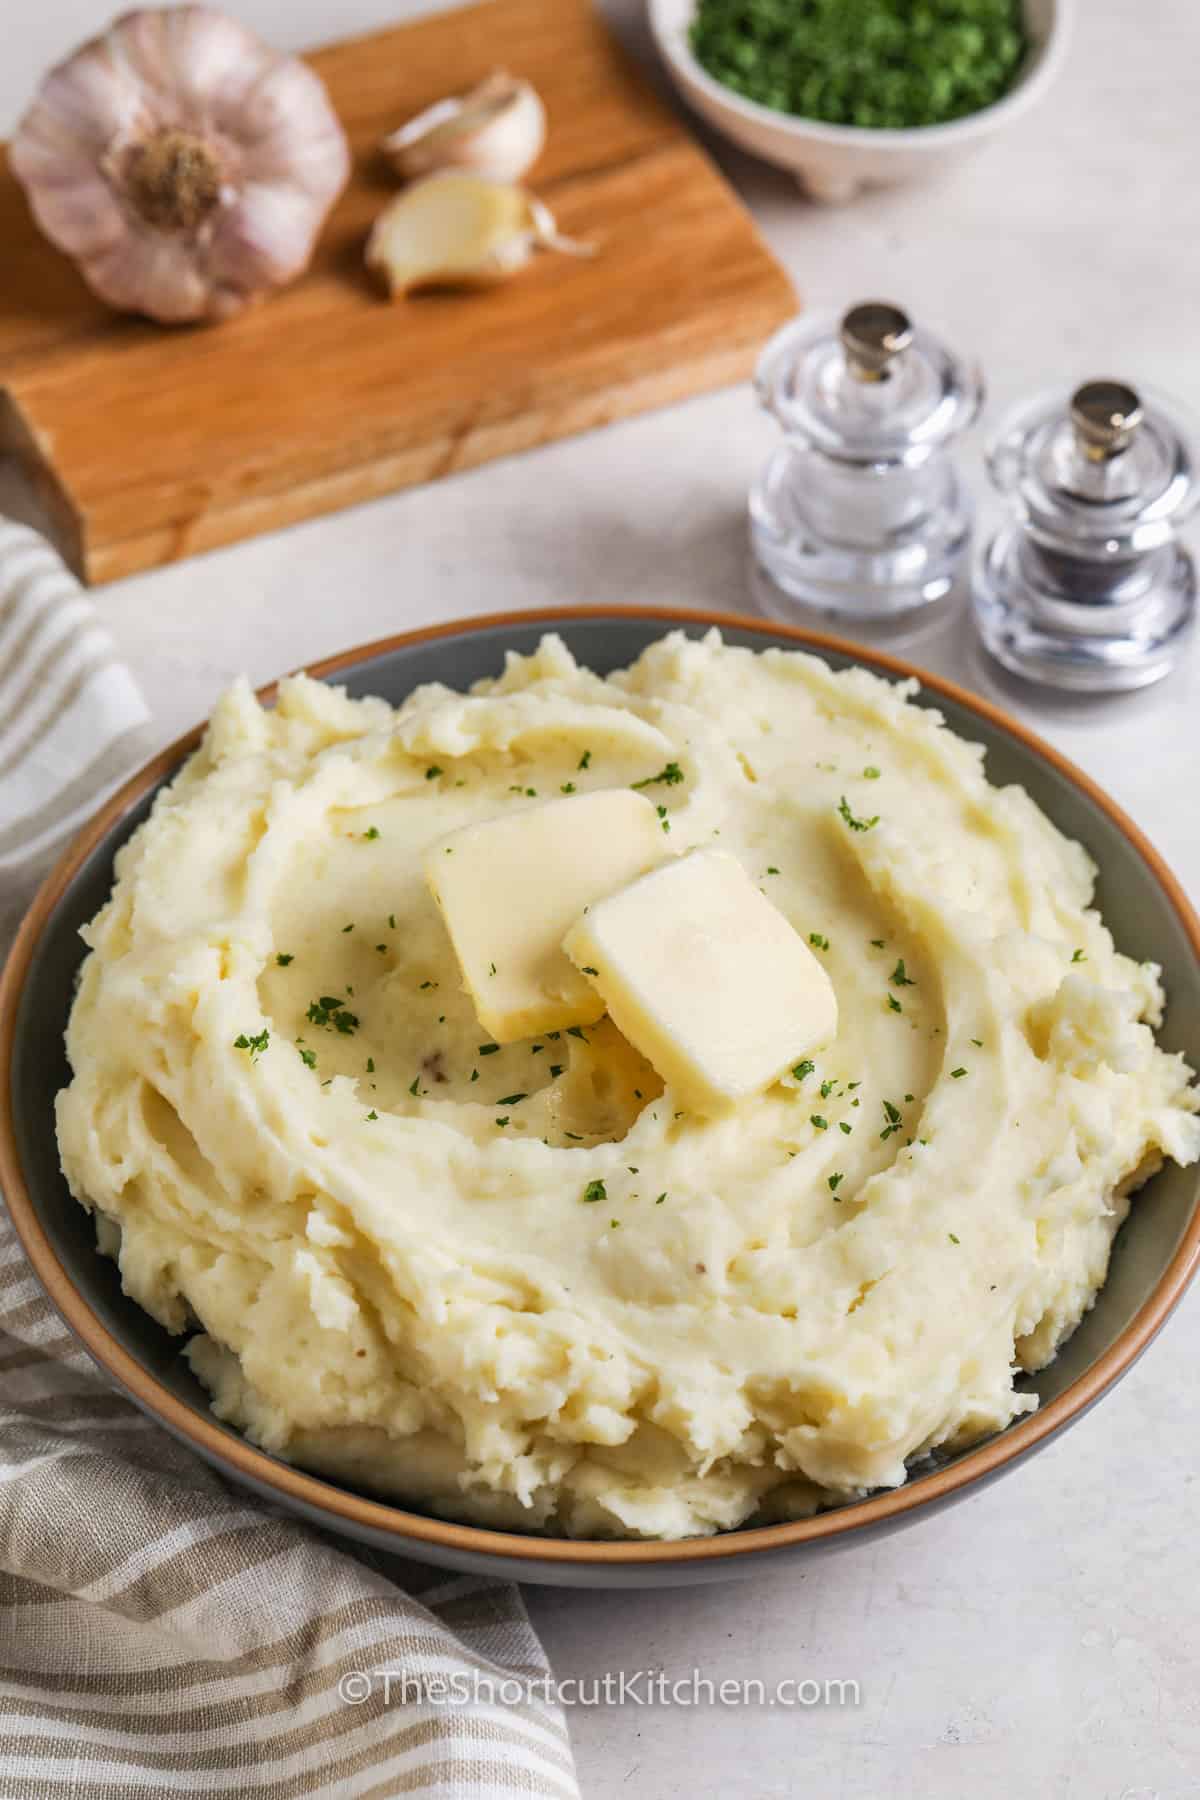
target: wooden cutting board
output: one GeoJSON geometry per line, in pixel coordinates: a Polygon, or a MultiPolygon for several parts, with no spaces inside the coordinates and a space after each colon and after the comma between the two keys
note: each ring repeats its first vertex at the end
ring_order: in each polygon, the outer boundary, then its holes
{"type": "Polygon", "coordinates": [[[164,328],[110,313],[91,296],[70,263],[40,238],[0,150],[0,448],[17,454],[31,472],[64,553],[84,579],[98,583],[421,482],[743,378],[765,336],[795,309],[791,286],[720,174],[628,60],[586,0],[494,0],[317,51],[310,60],[325,81],[355,150],[355,171],[305,278],[267,303],[220,327],[164,328]],[[593,259],[545,256],[504,287],[468,294],[440,292],[389,304],[362,269],[365,232],[397,185],[374,153],[380,136],[429,103],[471,84],[499,65],[534,81],[548,106],[549,141],[529,183],[554,209],[562,230],[596,245],[593,259]]]}

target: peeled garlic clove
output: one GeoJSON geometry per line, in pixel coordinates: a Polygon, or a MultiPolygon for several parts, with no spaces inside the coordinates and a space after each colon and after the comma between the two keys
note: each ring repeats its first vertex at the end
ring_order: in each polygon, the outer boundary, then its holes
{"type": "Polygon", "coordinates": [[[266,290],[290,281],[306,267],[325,216],[347,181],[350,163],[347,142],[319,78],[303,62],[267,47],[242,25],[207,6],[185,5],[128,12],[49,73],[9,147],[9,162],[45,235],[76,261],[92,289],[110,305],[170,323],[226,317],[266,290]]]}
{"type": "Polygon", "coordinates": [[[546,138],[546,113],[540,96],[530,83],[497,70],[466,95],[448,98],[427,109],[382,141],[381,150],[398,173],[409,179],[453,167],[467,168],[492,179],[506,182],[519,180],[538,158],[546,138]]]}
{"type": "Polygon", "coordinates": [[[430,177],[405,191],[387,206],[374,225],[366,249],[367,265],[383,277],[393,298],[421,287],[486,285],[506,278],[525,265],[539,247],[580,255],[590,254],[590,248],[559,234],[549,209],[521,188],[462,171],[448,171],[430,177]]]}

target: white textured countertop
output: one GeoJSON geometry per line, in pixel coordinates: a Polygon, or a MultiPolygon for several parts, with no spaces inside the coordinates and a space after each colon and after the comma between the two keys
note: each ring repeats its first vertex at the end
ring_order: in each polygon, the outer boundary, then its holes
{"type": "MultiPolygon", "coordinates": [[[[1179,1800],[1200,1795],[1200,1534],[1195,1529],[1200,1438],[1200,1302],[1193,1297],[1119,1389],[1043,1455],[965,1504],[893,1538],[750,1584],[628,1595],[526,1590],[560,1678],[649,1669],[722,1678],[856,1680],[857,1707],[576,1707],[571,1719],[586,1798],[811,1795],[817,1800],[1179,1800]]],[[[729,152],[721,158],[814,311],[878,293],[894,298],[984,363],[992,398],[987,418],[1046,381],[1107,374],[1163,384],[1199,410],[1200,233],[1194,179],[1200,15],[1190,0],[1086,0],[1062,84],[1040,112],[940,189],[871,198],[842,213],[807,207],[788,179],[729,152]]],[[[745,609],[743,511],[746,487],[773,437],[742,388],[108,588],[104,610],[153,707],[163,741],[199,719],[236,671],[258,680],[361,641],[442,618],[566,601],[653,602],[745,609]]],[[[1149,832],[1194,896],[1200,895],[1200,654],[1151,694],[1100,706],[1030,704],[983,668],[962,625],[907,652],[1010,706],[1097,777],[1149,832]]],[[[0,60],[0,134],[9,128],[41,69],[98,24],[99,0],[44,0],[20,9],[0,60]]],[[[240,0],[234,10],[280,43],[306,44],[422,10],[393,0],[240,0]]],[[[609,6],[634,48],[647,55],[637,0],[609,6]]]]}

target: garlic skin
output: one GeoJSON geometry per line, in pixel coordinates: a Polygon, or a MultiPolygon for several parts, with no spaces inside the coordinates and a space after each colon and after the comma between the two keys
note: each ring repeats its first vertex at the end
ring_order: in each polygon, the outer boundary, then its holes
{"type": "Polygon", "coordinates": [[[518,186],[492,181],[467,171],[455,170],[434,174],[398,195],[380,214],[368,239],[366,265],[383,278],[393,299],[422,287],[492,285],[518,272],[541,247],[575,255],[591,255],[590,247],[558,234],[553,217],[545,205],[518,186]]]}
{"type": "Polygon", "coordinates": [[[395,171],[408,179],[455,167],[467,168],[497,182],[518,182],[538,158],[546,139],[546,111],[539,95],[530,83],[496,70],[469,93],[437,102],[384,139],[379,147],[395,171]]]}
{"type": "Polygon", "coordinates": [[[349,176],[350,150],[321,81],[301,60],[275,52],[235,20],[203,5],[128,12],[49,72],[11,142],[8,158],[44,234],[76,262],[89,285],[109,305],[167,323],[227,319],[260,293],[293,280],[308,264],[322,223],[349,176]]]}

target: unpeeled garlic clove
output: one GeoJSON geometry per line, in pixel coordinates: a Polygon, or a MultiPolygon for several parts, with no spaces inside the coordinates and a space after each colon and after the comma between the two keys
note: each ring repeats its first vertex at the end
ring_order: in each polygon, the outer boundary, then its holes
{"type": "Polygon", "coordinates": [[[520,187],[490,180],[468,171],[453,170],[430,176],[394,198],[375,222],[366,249],[366,265],[384,278],[392,298],[422,287],[487,285],[503,280],[524,266],[539,247],[579,255],[591,254],[590,247],[560,235],[547,207],[520,187]]]}
{"type": "Polygon", "coordinates": [[[517,181],[527,172],[542,151],[546,134],[546,114],[541,98],[530,83],[497,70],[469,93],[445,99],[425,110],[382,141],[381,151],[399,174],[409,179],[455,167],[467,168],[499,182],[517,181]]]}

